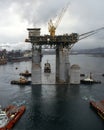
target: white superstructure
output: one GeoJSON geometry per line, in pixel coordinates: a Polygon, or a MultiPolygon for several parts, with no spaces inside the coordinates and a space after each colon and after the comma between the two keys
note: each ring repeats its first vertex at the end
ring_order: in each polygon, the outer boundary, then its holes
{"type": "Polygon", "coordinates": [[[8,122],[8,118],[6,112],[1,109],[1,105],[0,107],[0,128],[4,127],[8,122]]]}

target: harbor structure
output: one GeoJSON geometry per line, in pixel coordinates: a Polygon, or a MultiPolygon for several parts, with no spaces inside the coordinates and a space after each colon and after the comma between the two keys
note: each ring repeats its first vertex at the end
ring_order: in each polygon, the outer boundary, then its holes
{"type": "Polygon", "coordinates": [[[0,52],[0,65],[8,64],[7,63],[7,54],[6,49],[2,50],[0,52]]]}
{"type": "Polygon", "coordinates": [[[80,84],[80,69],[79,65],[75,64],[73,64],[70,69],[70,84],[80,84]]]}
{"type": "MultiPolygon", "coordinates": [[[[54,83],[53,84],[70,84],[70,69],[69,54],[71,49],[75,44],[77,42],[90,36],[91,36],[104,29],[104,27],[99,28],[95,30],[90,31],[79,35],[78,33],[65,34],[61,35],[55,35],[55,33],[56,27],[53,34],[53,26],[54,26],[51,22],[49,25],[50,28],[49,29],[50,35],[40,35],[41,29],[39,28],[28,28],[28,39],[25,40],[25,42],[30,42],[32,45],[32,84],[42,84],[42,78],[41,74],[42,70],[41,63],[42,53],[42,46],[48,46],[52,47],[53,45],[56,50],[56,72],[55,79],[56,79],[54,83]]],[[[51,84],[53,83],[49,83],[51,84]]]]}
{"type": "Polygon", "coordinates": [[[31,70],[32,74],[32,78],[31,76],[32,84],[42,84],[41,73],[41,47],[42,46],[38,45],[38,41],[34,41],[36,40],[33,38],[38,37],[40,37],[40,28],[36,28],[34,29],[28,29],[29,33],[29,39],[31,39],[32,47],[32,72],[31,70]]]}
{"type": "Polygon", "coordinates": [[[48,23],[48,27],[49,35],[40,35],[41,29],[39,28],[28,28],[28,39],[24,40],[27,42],[30,42],[32,45],[32,84],[42,84],[42,79],[41,74],[42,70],[41,63],[42,53],[41,55],[42,50],[42,46],[46,46],[47,45],[51,47],[52,46],[54,46],[56,50],[56,71],[55,80],[55,84],[69,84],[70,82],[70,66],[69,57],[69,53],[71,49],[74,45],[78,41],[90,36],[93,35],[99,31],[104,29],[104,27],[99,28],[95,30],[90,31],[79,35],[78,33],[74,33],[68,34],[67,33],[62,35],[56,35],[56,30],[58,26],[61,21],[62,18],[67,10],[70,3],[67,3],[64,8],[63,8],[61,12],[56,19],[56,22],[53,22],[52,18],[48,23]]]}
{"type": "Polygon", "coordinates": [[[49,35],[43,35],[45,36],[40,35],[40,28],[29,28],[27,29],[29,32],[29,36],[27,40],[26,38],[26,42],[31,42],[32,46],[32,84],[42,84],[41,69],[41,58],[42,56],[41,52],[42,50],[42,46],[47,45],[51,46],[55,46],[56,50],[56,79],[55,84],[68,84],[70,83],[69,78],[70,80],[69,70],[70,66],[69,57],[69,53],[71,48],[78,40],[78,35],[77,33],[73,33],[69,35],[68,34],[62,35],[57,35],[53,36],[49,35]]]}

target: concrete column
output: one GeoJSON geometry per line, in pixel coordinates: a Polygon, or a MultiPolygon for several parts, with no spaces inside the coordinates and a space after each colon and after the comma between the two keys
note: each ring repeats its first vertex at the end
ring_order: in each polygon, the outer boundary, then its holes
{"type": "Polygon", "coordinates": [[[64,47],[60,46],[58,51],[60,52],[57,52],[56,53],[56,67],[57,65],[56,70],[56,75],[58,78],[58,79],[57,83],[64,84],[68,84],[69,82],[69,70],[70,66],[69,59],[69,50],[66,48],[62,48],[64,47]],[[59,55],[57,54],[59,53],[59,55]]]}
{"type": "Polygon", "coordinates": [[[65,71],[66,81],[66,83],[69,83],[70,75],[70,68],[69,55],[69,51],[71,51],[67,48],[64,49],[65,57],[65,69],[66,67],[65,71]]]}
{"type": "Polygon", "coordinates": [[[41,48],[40,50],[39,46],[35,46],[33,43],[32,47],[33,45],[32,50],[32,76],[31,80],[32,78],[32,82],[33,86],[35,84],[42,84],[41,75],[41,48]]]}
{"type": "Polygon", "coordinates": [[[59,81],[59,46],[57,44],[56,49],[56,83],[60,82],[59,81]]]}
{"type": "Polygon", "coordinates": [[[29,28],[27,29],[29,32],[29,41],[31,41],[32,47],[32,70],[31,71],[32,75],[31,79],[32,83],[32,85],[39,84],[43,83],[41,81],[41,50],[39,45],[36,45],[35,37],[38,36],[40,36],[40,28],[29,28]]]}

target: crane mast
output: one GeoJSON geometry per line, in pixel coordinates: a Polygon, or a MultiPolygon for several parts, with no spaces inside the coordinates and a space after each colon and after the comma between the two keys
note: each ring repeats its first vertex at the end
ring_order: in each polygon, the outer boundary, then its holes
{"type": "Polygon", "coordinates": [[[51,18],[48,24],[48,29],[51,37],[52,35],[54,38],[56,30],[61,20],[67,9],[69,5],[69,2],[62,10],[60,14],[55,23],[54,25],[52,20],[51,18]]]}

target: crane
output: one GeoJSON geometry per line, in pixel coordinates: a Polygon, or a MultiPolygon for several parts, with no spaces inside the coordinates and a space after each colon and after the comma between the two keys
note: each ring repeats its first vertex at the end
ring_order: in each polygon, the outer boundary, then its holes
{"type": "Polygon", "coordinates": [[[61,20],[67,9],[69,5],[69,2],[62,10],[60,14],[55,23],[54,25],[52,19],[50,19],[50,21],[48,23],[48,29],[51,37],[52,35],[54,37],[55,36],[55,32],[61,20]]]}

